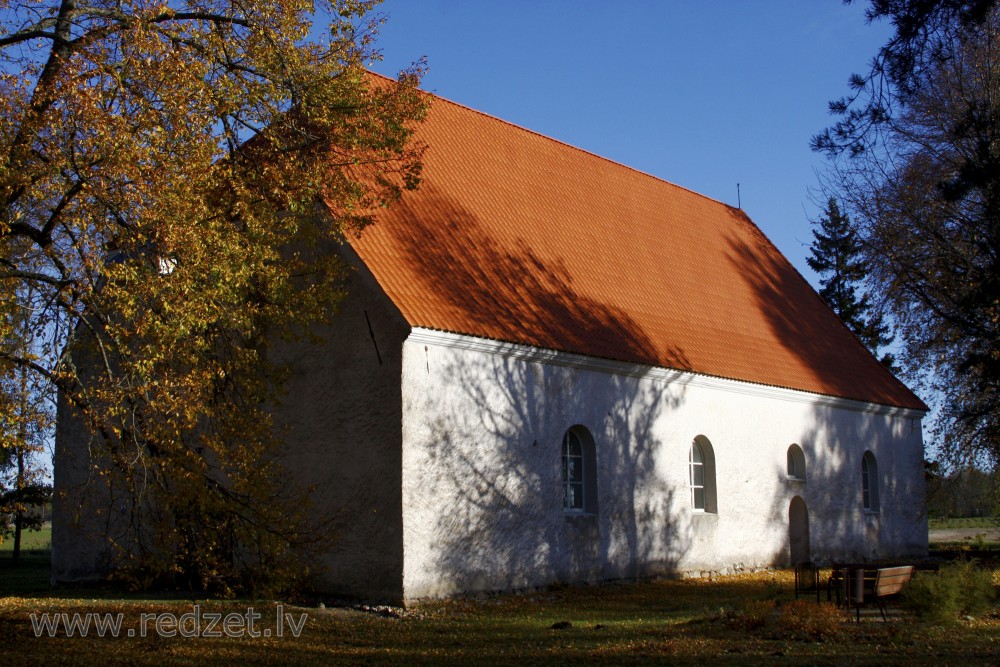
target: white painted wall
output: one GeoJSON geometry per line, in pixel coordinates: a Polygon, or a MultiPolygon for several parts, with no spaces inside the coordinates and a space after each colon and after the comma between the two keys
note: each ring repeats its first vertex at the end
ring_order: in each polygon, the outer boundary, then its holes
{"type": "Polygon", "coordinates": [[[580,581],[649,575],[699,575],[789,563],[788,508],[793,497],[801,495],[809,511],[812,558],[819,561],[927,554],[920,414],[799,392],[543,351],[417,328],[402,346],[402,458],[403,586],[406,599],[474,591],[517,588],[561,581],[580,581]],[[562,509],[561,444],[564,432],[576,423],[589,428],[597,447],[599,508],[596,516],[567,516],[562,509]],[[692,512],[688,484],[688,449],[696,435],[706,435],[714,449],[717,472],[718,514],[692,512]],[[866,515],[861,506],[861,457],[867,448],[876,455],[880,474],[881,512],[866,515]],[[788,480],[785,453],[792,442],[803,447],[807,469],[806,482],[788,480]]]}

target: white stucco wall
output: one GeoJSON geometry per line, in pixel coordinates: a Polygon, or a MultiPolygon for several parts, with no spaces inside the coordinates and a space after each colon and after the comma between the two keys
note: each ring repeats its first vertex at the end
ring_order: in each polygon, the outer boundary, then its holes
{"type": "Polygon", "coordinates": [[[405,599],[483,590],[518,588],[560,581],[581,581],[650,575],[698,575],[783,564],[789,562],[789,503],[799,495],[808,508],[811,556],[815,560],[876,558],[927,553],[920,412],[895,410],[782,389],[578,357],[419,329],[402,346],[402,465],[403,583],[405,599]],[[561,445],[564,432],[573,425],[585,425],[596,442],[598,509],[596,515],[567,515],[562,508],[561,445]],[[710,440],[716,461],[717,514],[693,512],[688,484],[688,452],[694,436],[710,440]],[[881,511],[867,514],[862,508],[861,458],[867,448],[877,457],[880,481],[881,511]],[[787,479],[786,452],[792,442],[800,445],[806,458],[806,482],[787,479]]]}

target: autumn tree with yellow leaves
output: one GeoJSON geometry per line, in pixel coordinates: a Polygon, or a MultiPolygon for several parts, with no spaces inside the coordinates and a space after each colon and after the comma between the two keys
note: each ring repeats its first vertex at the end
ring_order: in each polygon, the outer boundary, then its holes
{"type": "MultiPolygon", "coordinates": [[[[412,129],[424,113],[426,100],[417,90],[420,66],[402,72],[394,84],[367,75],[380,17],[371,17],[376,0],[246,2],[218,0],[0,0],[0,377],[5,388],[24,376],[58,394],[93,434],[91,455],[97,476],[123,498],[124,532],[115,536],[116,558],[137,582],[182,581],[201,590],[261,589],[300,569],[294,555],[310,540],[301,493],[291,487],[273,452],[280,441],[265,407],[280,389],[284,371],[269,360],[268,343],[330,317],[341,294],[342,265],[330,249],[371,222],[372,213],[418,183],[421,150],[411,142],[412,129]]],[[[0,396],[0,424],[24,423],[12,410],[18,396],[0,396]]],[[[17,430],[3,433],[5,447],[17,441],[17,430]]]]}

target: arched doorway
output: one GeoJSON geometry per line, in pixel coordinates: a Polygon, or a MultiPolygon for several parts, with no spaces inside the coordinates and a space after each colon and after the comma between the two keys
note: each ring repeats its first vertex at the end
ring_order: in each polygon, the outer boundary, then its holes
{"type": "Polygon", "coordinates": [[[811,560],[808,512],[805,502],[801,497],[797,496],[792,499],[789,508],[789,537],[791,566],[802,562],[811,560]]]}

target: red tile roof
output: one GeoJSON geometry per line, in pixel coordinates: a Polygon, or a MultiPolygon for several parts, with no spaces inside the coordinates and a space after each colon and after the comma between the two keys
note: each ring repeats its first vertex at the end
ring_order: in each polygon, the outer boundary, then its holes
{"type": "Polygon", "coordinates": [[[610,359],[632,362],[906,408],[926,409],[924,404],[876,360],[830,310],[795,269],[741,210],[446,100],[436,98],[417,136],[426,146],[422,186],[385,211],[352,245],[410,325],[610,359]]]}

